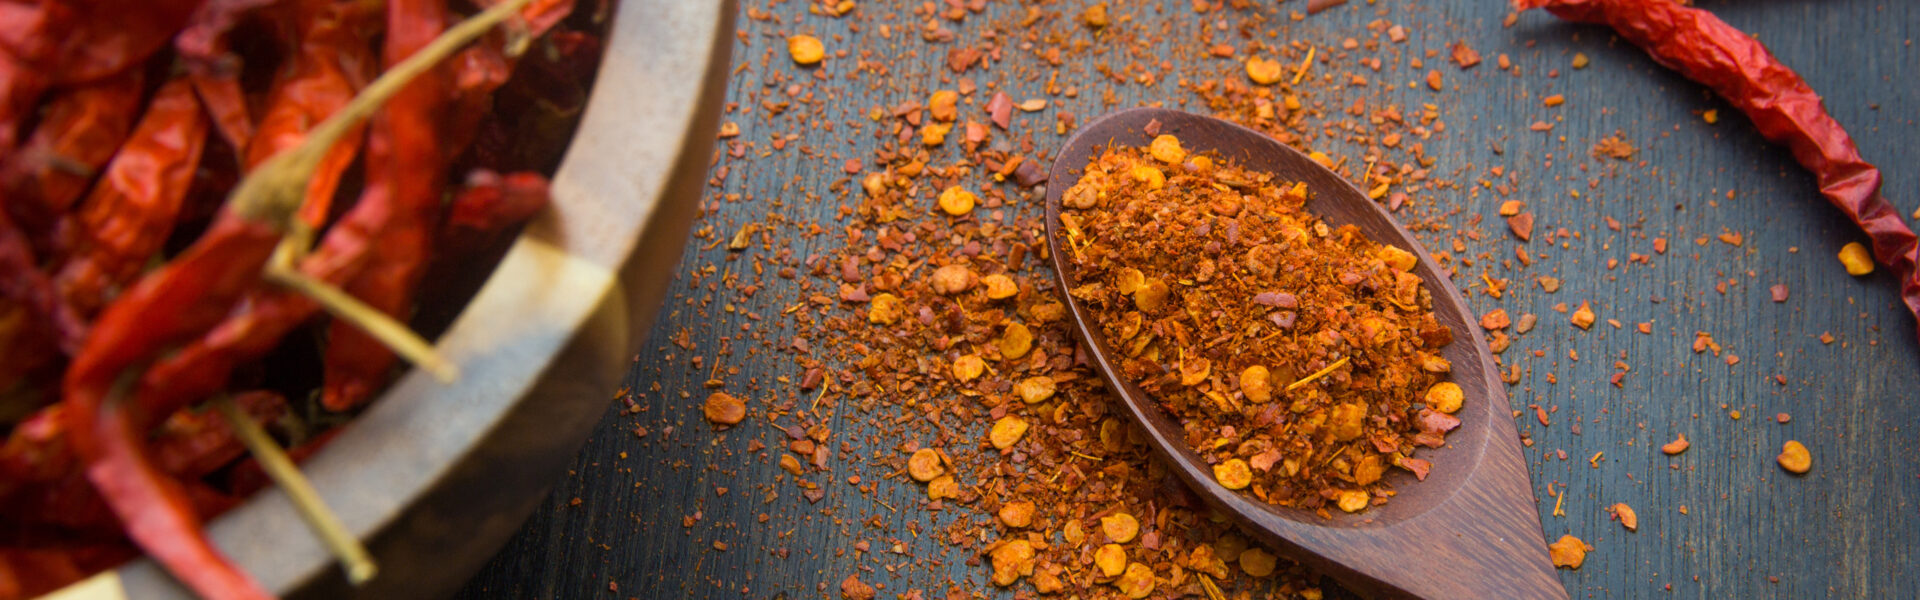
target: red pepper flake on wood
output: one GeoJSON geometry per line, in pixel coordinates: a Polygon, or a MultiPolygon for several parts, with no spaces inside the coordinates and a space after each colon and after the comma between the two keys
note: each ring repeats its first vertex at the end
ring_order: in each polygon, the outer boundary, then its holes
{"type": "Polygon", "coordinates": [[[1480,63],[1482,59],[1479,53],[1466,45],[1464,39],[1453,43],[1450,47],[1450,59],[1463,70],[1471,68],[1480,63]]]}
{"type": "Polygon", "coordinates": [[[1586,553],[1594,549],[1581,540],[1569,534],[1549,545],[1550,555],[1551,560],[1555,567],[1576,570],[1583,564],[1586,553]]]}
{"type": "Polygon", "coordinates": [[[1690,444],[1683,434],[1677,434],[1674,440],[1661,446],[1661,451],[1668,455],[1677,455],[1687,450],[1690,446],[1690,444]]]}
{"type": "Polygon", "coordinates": [[[1506,221],[1512,234],[1522,242],[1530,242],[1535,221],[1534,215],[1530,212],[1524,212],[1506,218],[1506,221]]]}

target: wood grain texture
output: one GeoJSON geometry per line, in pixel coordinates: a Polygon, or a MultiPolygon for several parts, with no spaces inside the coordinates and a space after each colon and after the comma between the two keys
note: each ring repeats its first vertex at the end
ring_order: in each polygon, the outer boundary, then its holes
{"type": "MultiPolygon", "coordinates": [[[[1505,237],[1495,211],[1503,199],[1524,199],[1541,218],[1536,232],[1564,227],[1580,237],[1526,247],[1541,260],[1512,270],[1494,265],[1518,243],[1501,238],[1495,259],[1461,269],[1455,280],[1475,309],[1539,314],[1540,328],[1517,338],[1501,358],[1523,368],[1521,382],[1507,389],[1522,435],[1540,524],[1549,540],[1570,532],[1595,546],[1581,569],[1557,574],[1574,598],[1735,598],[1912,597],[1920,594],[1914,531],[1920,531],[1920,448],[1911,424],[1920,418],[1920,351],[1889,276],[1849,277],[1832,258],[1843,243],[1862,240],[1783,150],[1769,146],[1730,108],[1597,27],[1565,25],[1539,13],[1502,28],[1505,9],[1491,0],[1351,2],[1295,23],[1285,16],[1303,2],[1263,3],[1264,31],[1330,48],[1378,17],[1409,27],[1408,52],[1433,50],[1448,87],[1439,93],[1404,87],[1424,74],[1396,61],[1370,78],[1393,85],[1403,105],[1437,104],[1449,129],[1426,143],[1439,172],[1470,181],[1493,165],[1516,171],[1518,188],[1506,198],[1484,189],[1431,199],[1458,210],[1409,223],[1425,247],[1439,250],[1464,229],[1505,237]],[[1632,164],[1588,159],[1591,143],[1616,132],[1640,148],[1632,164]],[[1813,472],[1789,476],[1772,459],[1788,438],[1812,448],[1813,472]],[[1591,301],[1602,322],[1581,332],[1551,307],[1591,301]],[[1462,72],[1443,60],[1456,39],[1480,51],[1490,63],[1462,72]],[[1639,531],[1627,532],[1604,511],[1618,501],[1639,513],[1639,531]],[[1512,294],[1493,299],[1480,274],[1513,280],[1512,294]],[[1722,356],[1690,350],[1700,330],[1723,346],[1722,356]],[[1693,445],[1671,458],[1656,448],[1683,432],[1693,445]],[[1520,76],[1490,68],[1502,52],[1522,67],[1520,76]],[[1552,295],[1532,283],[1544,274],[1564,282],[1552,295]],[[1790,287],[1787,303],[1769,300],[1774,283],[1790,287]],[[1542,96],[1565,94],[1567,105],[1545,109],[1542,96]],[[1593,59],[1586,70],[1568,66],[1576,51],[1593,59]],[[1713,239],[1724,231],[1743,235],[1740,247],[1713,239]],[[1708,125],[1697,113],[1718,108],[1720,123],[1708,125]],[[1654,237],[1670,240],[1668,253],[1653,255],[1654,237]],[[1532,405],[1549,412],[1551,426],[1535,420],[1532,405]],[[1554,124],[1550,133],[1527,130],[1535,120],[1554,124]],[[1655,256],[1647,264],[1629,263],[1629,252],[1655,256]],[[1632,367],[1615,388],[1616,361],[1632,367]]],[[[628,381],[642,409],[631,415],[614,407],[544,507],[460,596],[466,598],[821,598],[847,573],[884,584],[883,597],[950,577],[984,590],[984,570],[943,555],[933,530],[957,516],[890,510],[837,485],[816,505],[798,497],[773,462],[746,450],[749,441],[780,435],[754,423],[716,436],[701,419],[697,401],[716,365],[730,385],[780,387],[775,377],[798,375],[776,348],[792,337],[775,316],[795,292],[774,288],[749,298],[712,287],[720,272],[748,268],[711,239],[698,239],[680,260],[678,278],[628,381]],[[873,544],[872,555],[851,550],[859,540],[873,544]],[[912,554],[885,552],[896,540],[912,554]]],[[[849,22],[806,15],[804,3],[744,4],[729,99],[751,110],[727,116],[749,141],[793,134],[788,150],[734,162],[721,187],[707,189],[703,224],[725,235],[772,212],[833,223],[839,160],[868,157],[876,141],[846,126],[955,79],[942,64],[945,52],[897,30],[891,40],[849,30],[849,22]],[[823,115],[808,127],[760,110],[796,70],[784,55],[780,36],[804,30],[840,47],[871,49],[888,60],[888,76],[846,79],[852,61],[827,61],[827,78],[807,83],[823,115]],[[780,21],[748,20],[748,7],[771,11],[780,21]]],[[[1920,111],[1919,3],[1884,0],[1702,0],[1698,3],[1759,38],[1826,96],[1829,108],[1885,173],[1887,194],[1905,214],[1920,206],[1920,153],[1910,141],[1920,111]]],[[[1116,84],[1085,65],[1068,64],[1058,76],[1084,91],[1015,121],[1048,153],[1065,141],[1050,132],[1054,113],[1065,110],[1084,117],[1127,106],[1191,102],[1192,95],[1169,82],[1116,84]],[[1100,101],[1104,87],[1113,87],[1114,107],[1100,101]]],[[[1238,63],[1203,57],[1208,33],[1184,1],[1126,8],[1163,31],[1162,55],[1182,66],[1234,77],[1238,63]]],[[[1044,77],[998,65],[978,82],[997,81],[1015,98],[1043,97],[1044,77]]],[[[858,438],[832,464],[836,481],[870,469],[854,462],[889,441],[858,438]]],[[[1019,15],[1020,5],[998,3],[955,29],[964,37],[1019,15]]],[[[832,239],[801,239],[793,253],[821,253],[832,239]]],[[[882,490],[877,500],[904,507],[912,490],[882,490]]],[[[1038,64],[1032,53],[1008,51],[1007,63],[1038,64]]],[[[1353,150],[1329,140],[1329,154],[1353,150]]]]}
{"type": "Polygon", "coordinates": [[[1306,183],[1311,193],[1305,209],[1332,226],[1355,225],[1370,240],[1408,250],[1420,259],[1414,272],[1432,294],[1435,317],[1458,335],[1440,354],[1455,366],[1449,380],[1461,385],[1465,394],[1461,427],[1448,435],[1446,447],[1421,451],[1417,457],[1432,461],[1435,471],[1425,482],[1416,482],[1411,474],[1396,469],[1385,478],[1398,493],[1390,503],[1359,514],[1336,513],[1332,519],[1251,499],[1217,484],[1207,463],[1187,445],[1185,428],[1166,415],[1152,396],[1121,376],[1117,355],[1099,332],[1097,322],[1072,294],[1063,294],[1079,339],[1090,349],[1091,359],[1132,416],[1142,424],[1155,449],[1175,467],[1174,472],[1209,503],[1237,519],[1248,532],[1335,577],[1350,588],[1376,595],[1432,598],[1566,599],[1548,561],[1503,386],[1476,318],[1444,270],[1412,236],[1354,185],[1301,153],[1261,133],[1217,119],[1169,109],[1144,107],[1110,113],[1088,123],[1065,142],[1053,161],[1045,203],[1047,244],[1060,291],[1081,285],[1069,276],[1065,232],[1060,229],[1061,197],[1092,160],[1112,146],[1146,147],[1156,134],[1174,135],[1191,152],[1222,158],[1254,172],[1272,173],[1282,181],[1306,183]]]}

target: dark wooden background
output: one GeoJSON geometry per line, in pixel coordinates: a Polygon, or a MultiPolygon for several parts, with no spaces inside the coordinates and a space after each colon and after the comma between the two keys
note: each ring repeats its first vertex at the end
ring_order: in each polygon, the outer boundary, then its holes
{"type": "MultiPolygon", "coordinates": [[[[1404,87],[1422,74],[1392,61],[1383,75],[1407,105],[1438,102],[1449,129],[1427,145],[1439,172],[1467,182],[1494,164],[1519,172],[1518,193],[1540,217],[1536,231],[1562,227],[1581,233],[1563,249],[1530,245],[1550,258],[1518,272],[1493,269],[1517,291],[1497,300],[1480,292],[1479,267],[1460,270],[1475,309],[1540,314],[1540,328],[1516,341],[1504,357],[1528,369],[1511,402],[1552,408],[1552,426],[1541,426],[1529,411],[1516,421],[1534,443],[1526,452],[1548,541],[1570,532],[1595,546],[1582,569],[1559,573],[1574,598],[1920,597],[1920,449],[1913,424],[1920,415],[1920,351],[1887,273],[1850,278],[1832,257],[1844,243],[1864,239],[1817,195],[1812,180],[1728,107],[1599,28],[1565,25],[1539,12],[1503,28],[1503,1],[1355,1],[1295,23],[1286,17],[1305,2],[1262,3],[1268,29],[1327,48],[1382,16],[1411,29],[1411,49],[1438,48],[1449,89],[1440,95],[1404,87]],[[1587,147],[1617,130],[1641,149],[1636,161],[1588,190],[1587,147]],[[1811,474],[1790,477],[1772,459],[1788,438],[1805,442],[1815,457],[1811,474]],[[1604,322],[1581,333],[1550,306],[1591,301],[1604,322]],[[1456,38],[1481,51],[1488,63],[1462,73],[1441,59],[1456,38]],[[1651,252],[1651,238],[1663,235],[1673,247],[1647,265],[1608,270],[1606,261],[1651,252]],[[1605,506],[1624,501],[1639,513],[1637,534],[1610,522],[1605,506]],[[1709,332],[1739,363],[1690,350],[1696,330],[1709,332]],[[1655,449],[1680,432],[1693,442],[1687,454],[1669,458],[1655,449]],[[1525,68],[1520,77],[1490,67],[1505,52],[1525,68]],[[1564,280],[1555,295],[1530,284],[1541,274],[1564,280]],[[1609,383],[1618,360],[1632,366],[1620,389],[1609,383]],[[1565,516],[1554,516],[1551,490],[1565,490],[1565,516]],[[1772,303],[1767,288],[1787,284],[1790,300],[1772,303]],[[1542,96],[1566,94],[1569,105],[1546,110],[1542,96]],[[1587,70],[1567,67],[1575,51],[1592,57],[1587,70]],[[1738,248],[1711,238],[1725,231],[1745,237],[1738,248]],[[1550,134],[1527,131],[1536,119],[1555,123],[1550,134]],[[1718,108],[1721,122],[1709,126],[1697,113],[1718,108]],[[1627,225],[1617,233],[1603,226],[1605,216],[1627,225]],[[1633,332],[1645,320],[1653,335],[1633,332]]],[[[778,341],[779,313],[796,291],[771,288],[751,298],[711,286],[716,274],[749,264],[727,256],[726,235],[773,212],[831,225],[840,195],[827,190],[843,158],[867,158],[874,142],[868,133],[804,125],[757,111],[725,117],[763,147],[771,135],[795,134],[811,156],[790,150],[734,162],[724,185],[702,199],[712,236],[691,240],[653,333],[638,353],[629,383],[641,411],[627,414],[616,401],[578,459],[519,535],[459,595],[463,598],[820,598],[857,567],[889,597],[914,586],[940,591],[948,576],[984,590],[984,569],[918,560],[940,542],[904,533],[903,523],[952,518],[879,510],[838,484],[816,505],[774,482],[780,471],[766,455],[746,451],[751,439],[774,443],[781,434],[754,422],[717,436],[701,419],[698,404],[717,357],[727,382],[778,388],[777,376],[797,377],[789,358],[741,334],[744,322],[778,341]],[[851,551],[859,540],[873,544],[874,555],[851,551]],[[914,553],[883,552],[897,539],[914,553]]],[[[1700,0],[1730,23],[1755,34],[1826,96],[1828,107],[1886,172],[1886,191],[1905,215],[1920,207],[1920,151],[1913,143],[1920,103],[1920,3],[1897,0],[1700,0]]],[[[891,59],[891,81],[839,78],[851,61],[828,61],[829,78],[808,84],[825,114],[841,124],[922,93],[945,72],[943,51],[912,39],[910,9],[859,4],[870,15],[898,11],[893,40],[849,32],[849,21],[806,15],[806,3],[747,1],[741,11],[730,100],[776,95],[769,74],[793,72],[779,40],[793,31],[816,31],[832,49],[877,47],[891,59]],[[778,20],[749,20],[747,8],[767,11],[778,20]]],[[[1115,11],[1167,22],[1165,40],[1194,47],[1201,27],[1188,2],[1169,0],[1115,11]]],[[[1478,227],[1501,241],[1473,248],[1512,255],[1495,213],[1501,197],[1427,196],[1459,207],[1445,222],[1464,229],[1473,214],[1489,219],[1478,227]]],[[[1098,93],[1084,93],[1027,116],[1040,148],[1055,149],[1051,112],[1065,108],[1085,119],[1103,111],[1098,93]]],[[[1166,82],[1116,87],[1122,105],[1191,99],[1191,93],[1166,82]]],[[[953,28],[963,36],[1023,10],[1011,2],[953,28]]],[[[835,456],[833,480],[867,472],[862,452],[835,456]]],[[[998,73],[1016,100],[1040,96],[1041,83],[998,73]]],[[[1082,67],[1062,70],[1062,81],[1097,90],[1104,79],[1082,67]]],[[[820,236],[793,250],[806,255],[839,236],[820,236]]],[[[1237,76],[1238,62],[1214,61],[1201,67],[1237,76]]],[[[1450,237],[1426,232],[1425,246],[1444,250],[1450,237]]],[[[1007,60],[1037,63],[1030,53],[1007,52],[1007,60]]],[[[1199,62],[1191,48],[1167,57],[1199,62]]],[[[1071,3],[1047,9],[1077,14],[1071,3]]]]}

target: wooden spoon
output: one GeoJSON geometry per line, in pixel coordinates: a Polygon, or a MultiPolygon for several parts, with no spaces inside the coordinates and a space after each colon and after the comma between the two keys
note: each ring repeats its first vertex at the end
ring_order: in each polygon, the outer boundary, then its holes
{"type": "Polygon", "coordinates": [[[1465,390],[1466,400],[1458,416],[1463,424],[1448,435],[1446,448],[1421,450],[1419,457],[1433,462],[1429,479],[1419,482],[1403,470],[1393,469],[1386,479],[1399,494],[1386,503],[1356,514],[1337,513],[1330,520],[1308,511],[1273,506],[1216,484],[1209,466],[1185,444],[1182,427],[1165,415],[1150,396],[1117,374],[1116,353],[1102,340],[1086,308],[1063,292],[1078,334],[1089,350],[1093,361],[1173,470],[1202,498],[1287,555],[1331,575],[1350,588],[1375,596],[1437,598],[1568,598],[1549,561],[1506,395],[1487,345],[1457,288],[1410,234],[1352,184],[1301,153],[1262,134],[1224,121],[1167,109],[1137,108],[1111,113],[1088,124],[1068,141],[1052,163],[1046,201],[1047,241],[1059,287],[1070,290],[1064,238],[1059,226],[1060,199],[1091,159],[1110,145],[1145,146],[1154,136],[1147,132],[1176,135],[1188,151],[1211,154],[1289,181],[1305,181],[1312,192],[1306,208],[1332,225],[1355,224],[1372,240],[1410,250],[1420,258],[1415,272],[1432,293],[1436,317],[1456,334],[1441,354],[1453,364],[1452,380],[1465,390]]]}

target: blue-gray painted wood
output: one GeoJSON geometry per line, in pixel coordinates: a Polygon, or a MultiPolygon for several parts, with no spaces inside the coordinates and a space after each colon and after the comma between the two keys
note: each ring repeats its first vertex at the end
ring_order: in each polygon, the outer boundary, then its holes
{"type": "MultiPolygon", "coordinates": [[[[1399,83],[1403,104],[1439,103],[1449,130],[1428,143],[1439,173],[1500,165],[1519,172],[1517,193],[1540,217],[1531,251],[1550,255],[1527,269],[1488,271],[1513,280],[1514,293],[1498,300],[1477,292],[1484,261],[1458,279],[1476,309],[1539,314],[1539,328],[1517,339],[1502,358],[1528,370],[1511,394],[1516,411],[1536,404],[1556,410],[1542,427],[1529,409],[1518,419],[1548,540],[1570,532],[1596,547],[1581,570],[1559,572],[1574,598],[1736,598],[1905,597],[1920,595],[1915,535],[1920,529],[1920,457],[1912,424],[1920,413],[1920,348],[1888,274],[1850,278],[1832,257],[1841,245],[1862,239],[1782,150],[1769,146],[1729,107],[1598,27],[1565,25],[1541,13],[1503,29],[1504,3],[1486,0],[1423,4],[1355,1],[1296,23],[1284,17],[1305,3],[1291,0],[1261,8],[1281,35],[1329,47],[1381,15],[1412,30],[1411,49],[1438,48],[1447,92],[1403,89],[1424,73],[1393,65],[1376,79],[1399,83]],[[1617,130],[1636,145],[1647,167],[1625,165],[1588,190],[1591,143],[1617,130]],[[1788,438],[1807,443],[1815,459],[1810,475],[1788,476],[1772,458],[1788,438]],[[1464,73],[1443,62],[1448,43],[1465,38],[1487,61],[1464,73]],[[1581,333],[1551,306],[1591,301],[1603,322],[1581,333]],[[1627,533],[1604,510],[1623,501],[1638,512],[1639,532],[1627,533]],[[1561,226],[1581,234],[1563,250],[1540,243],[1540,232],[1561,226]],[[1648,265],[1627,265],[1629,251],[1650,255],[1657,235],[1673,245],[1648,265]],[[1724,356],[1691,352],[1696,331],[1710,332],[1724,356]],[[1656,449],[1681,432],[1693,443],[1685,454],[1669,458],[1656,449]],[[1519,78],[1492,68],[1497,54],[1508,53],[1525,71],[1519,78]],[[1540,274],[1565,282],[1553,295],[1530,284],[1540,274]],[[1552,483],[1565,492],[1565,517],[1553,517],[1552,483]],[[1618,389],[1609,382],[1617,360],[1633,367],[1618,389]],[[1745,237],[1739,248],[1711,239],[1725,230],[1745,237]],[[1584,71],[1567,66],[1575,51],[1593,58],[1584,71]],[[1787,303],[1769,300],[1774,283],[1790,287],[1787,303]],[[1563,108],[1543,108],[1542,96],[1566,94],[1563,108]],[[1721,122],[1706,125],[1696,113],[1719,108],[1721,122]],[[1555,123],[1551,133],[1527,131],[1536,119],[1555,123]],[[1610,232],[1603,216],[1628,226],[1610,232]],[[1648,320],[1652,336],[1633,331],[1648,320]]],[[[751,160],[720,159],[732,172],[702,200],[713,235],[692,240],[666,305],[629,378],[641,412],[612,410],[542,509],[460,596],[464,598],[837,598],[837,581],[856,570],[888,597],[912,587],[943,593],[948,576],[985,588],[982,569],[963,565],[964,553],[942,555],[931,525],[953,517],[883,509],[839,482],[818,505],[805,501],[768,454],[746,452],[752,438],[776,445],[783,435],[758,421],[716,436],[699,415],[716,358],[731,391],[784,399],[796,392],[775,377],[797,378],[777,313],[794,299],[798,286],[767,274],[768,288],[750,298],[712,286],[720,270],[749,273],[752,258],[725,251],[726,236],[771,211],[832,223],[840,160],[870,156],[873,135],[848,128],[870,108],[919,99],[946,74],[945,47],[927,47],[895,19],[893,40],[849,32],[850,21],[805,15],[805,2],[772,6],[781,23],[752,21],[743,5],[730,98],[754,110],[728,116],[757,147],[751,160]],[[790,115],[768,118],[759,100],[780,96],[794,70],[780,40],[793,31],[815,32],[830,48],[869,47],[889,60],[890,76],[845,80],[851,59],[829,59],[826,80],[802,79],[823,113],[803,127],[790,115]],[[758,157],[773,134],[798,134],[786,151],[758,157]],[[884,552],[895,539],[908,545],[915,557],[884,552]],[[857,541],[869,541],[877,554],[853,553],[857,541]],[[695,279],[686,273],[710,265],[717,271],[695,279]],[[694,350],[673,342],[684,331],[694,350]]],[[[1827,97],[1828,107],[1885,173],[1887,194],[1905,215],[1920,207],[1920,154],[1911,141],[1920,107],[1920,4],[1892,0],[1700,1],[1765,42],[1827,97]]],[[[1059,75],[1083,91],[1034,116],[1016,113],[1042,149],[1057,148],[1051,113],[1064,108],[1085,119],[1106,110],[1097,91],[1105,79],[1080,66],[1059,75]]],[[[1137,17],[1170,20],[1165,38],[1187,46],[1171,60],[1232,74],[1238,64],[1200,57],[1199,24],[1187,1],[1132,9],[1137,17]]],[[[1502,198],[1484,191],[1476,197],[1426,195],[1461,209],[1444,221],[1462,229],[1478,214],[1484,235],[1501,239],[1469,248],[1509,258],[1514,249],[1495,213],[1502,198]]],[[[878,475],[855,463],[887,441],[850,438],[857,451],[834,454],[833,480],[878,475]]],[[[1166,83],[1117,87],[1123,105],[1189,99],[1186,90],[1166,83]]],[[[976,81],[1002,80],[1016,100],[1042,94],[1027,70],[1000,65],[976,81]]],[[[999,3],[954,28],[964,39],[1021,8],[999,3]]],[[[824,251],[837,235],[798,241],[796,256],[824,251]]],[[[877,498],[902,508],[914,490],[883,487],[877,498]]],[[[1422,232],[1427,247],[1444,250],[1450,238],[1422,232]]],[[[1034,56],[1009,50],[1007,61],[1034,64],[1034,56]]],[[[868,14],[893,10],[863,1],[868,14]]]]}

